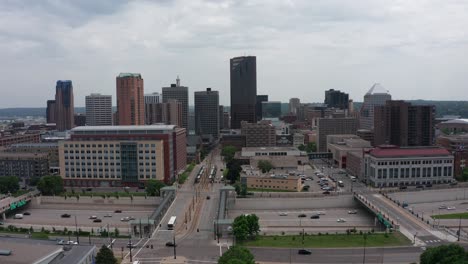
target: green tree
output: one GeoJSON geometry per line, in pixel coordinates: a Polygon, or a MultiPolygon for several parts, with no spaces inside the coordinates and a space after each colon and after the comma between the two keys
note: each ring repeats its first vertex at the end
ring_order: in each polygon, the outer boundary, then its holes
{"type": "Polygon", "coordinates": [[[226,178],[231,181],[229,182],[232,184],[238,179],[242,170],[240,161],[236,160],[232,160],[231,162],[226,164],[228,171],[226,178]]]}
{"type": "Polygon", "coordinates": [[[15,176],[3,176],[1,177],[0,178],[0,193],[6,194],[10,192],[10,193],[14,193],[18,191],[19,189],[19,178],[15,176]]]}
{"type": "Polygon", "coordinates": [[[160,189],[166,185],[160,181],[154,180],[155,179],[151,179],[146,182],[146,193],[150,196],[159,196],[160,194],[160,189]]]}
{"type": "Polygon", "coordinates": [[[248,232],[251,237],[256,236],[260,231],[259,219],[257,215],[253,214],[250,214],[245,216],[247,222],[248,232]]]}
{"type": "Polygon", "coordinates": [[[218,264],[255,264],[255,260],[253,254],[247,249],[243,247],[239,246],[233,246],[223,254],[218,260],[218,264]]]}
{"type": "Polygon", "coordinates": [[[426,249],[420,256],[420,263],[423,264],[468,264],[468,256],[467,252],[465,252],[464,248],[458,245],[454,244],[448,245],[443,245],[426,249]]]}
{"type": "Polygon", "coordinates": [[[103,245],[99,251],[96,256],[96,264],[117,264],[117,260],[114,255],[113,253],[107,246],[103,245]]]}
{"type": "Polygon", "coordinates": [[[298,150],[302,151],[306,151],[306,146],[302,144],[298,146],[298,150]]]}
{"type": "Polygon", "coordinates": [[[311,142],[307,144],[306,148],[306,152],[308,153],[315,152],[317,151],[317,147],[315,142],[311,142]]]}
{"type": "Polygon", "coordinates": [[[235,153],[238,150],[233,146],[226,146],[222,149],[221,156],[223,157],[226,164],[229,163],[233,160],[235,153]]]}
{"type": "Polygon", "coordinates": [[[241,240],[239,241],[245,240],[248,238],[249,232],[248,224],[246,219],[243,214],[240,216],[236,217],[233,223],[233,233],[237,240],[241,240]]]}
{"type": "Polygon", "coordinates": [[[262,172],[262,173],[266,173],[270,171],[273,167],[272,163],[270,161],[266,160],[259,160],[257,166],[262,172]]]}
{"type": "Polygon", "coordinates": [[[63,185],[63,181],[61,177],[53,175],[54,176],[43,176],[39,181],[37,185],[38,190],[44,195],[54,195],[62,193],[64,190],[63,185]]]}
{"type": "Polygon", "coordinates": [[[463,182],[464,181],[468,181],[468,168],[464,168],[462,175],[463,182]]]}

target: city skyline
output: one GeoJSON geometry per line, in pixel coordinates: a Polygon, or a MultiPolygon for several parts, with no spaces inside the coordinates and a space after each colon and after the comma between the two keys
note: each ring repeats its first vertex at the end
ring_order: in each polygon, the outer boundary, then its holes
{"type": "MultiPolygon", "coordinates": [[[[1,108],[24,106],[39,107],[49,98],[50,88],[57,79],[73,80],[76,106],[84,106],[85,95],[96,93],[115,95],[114,76],[120,72],[137,72],[142,74],[147,84],[146,93],[158,92],[179,74],[192,93],[210,87],[219,91],[222,105],[229,105],[229,58],[251,54],[257,57],[258,94],[269,94],[272,101],[295,97],[301,98],[305,102],[323,102],[323,90],[334,89],[343,91],[356,101],[361,101],[366,91],[377,81],[390,91],[395,99],[408,99],[455,100],[464,99],[466,58],[466,34],[463,26],[468,23],[463,11],[466,4],[454,1],[416,3],[402,2],[397,3],[360,0],[344,3],[336,1],[316,2],[275,1],[242,3],[225,1],[166,1],[155,3],[144,1],[116,1],[42,2],[31,4],[13,1],[0,4],[0,13],[5,21],[0,28],[0,54],[5,62],[1,82],[12,89],[2,89],[1,108]]],[[[193,97],[188,104],[193,105],[193,97]]]]}

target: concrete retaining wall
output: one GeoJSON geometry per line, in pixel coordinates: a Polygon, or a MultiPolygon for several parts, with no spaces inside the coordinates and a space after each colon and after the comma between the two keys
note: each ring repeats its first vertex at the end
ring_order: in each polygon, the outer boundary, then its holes
{"type": "Polygon", "coordinates": [[[297,209],[309,209],[332,208],[347,208],[359,206],[357,202],[354,200],[352,195],[343,195],[339,196],[328,197],[318,198],[267,198],[262,199],[246,198],[238,198],[235,205],[233,209],[236,210],[285,210],[292,208],[297,209]]]}
{"type": "Polygon", "coordinates": [[[121,197],[118,199],[114,197],[107,198],[103,199],[102,197],[92,197],[82,196],[78,199],[75,197],[68,197],[66,200],[64,197],[56,196],[39,196],[34,199],[31,205],[34,209],[42,205],[55,204],[59,204],[68,205],[66,204],[75,205],[128,205],[149,206],[154,207],[159,204],[163,200],[159,197],[147,197],[145,200],[145,197],[134,197],[133,201],[128,197],[121,197]]]}

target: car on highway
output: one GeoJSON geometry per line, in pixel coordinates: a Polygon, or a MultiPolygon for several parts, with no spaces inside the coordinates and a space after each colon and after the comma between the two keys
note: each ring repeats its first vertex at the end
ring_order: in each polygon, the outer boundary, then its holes
{"type": "Polygon", "coordinates": [[[357,210],[350,210],[349,209],[348,214],[357,214],[357,210]]]}
{"type": "Polygon", "coordinates": [[[176,247],[176,244],[172,243],[174,242],[168,241],[170,242],[166,242],[165,246],[168,247],[176,247]]]}
{"type": "Polygon", "coordinates": [[[447,206],[445,205],[441,205],[437,208],[440,209],[447,209],[447,206]]]}
{"type": "Polygon", "coordinates": [[[69,218],[72,216],[70,214],[64,213],[66,214],[62,214],[61,217],[64,218],[69,218]]]}
{"type": "Polygon", "coordinates": [[[130,220],[130,218],[128,217],[124,217],[120,219],[120,221],[125,222],[131,221],[130,220]]]}
{"type": "Polygon", "coordinates": [[[298,252],[298,254],[303,255],[310,255],[313,253],[309,250],[303,249],[299,249],[298,252]]]}
{"type": "Polygon", "coordinates": [[[320,215],[319,214],[315,214],[311,216],[310,219],[319,219],[320,217],[320,215]]]}
{"type": "Polygon", "coordinates": [[[279,216],[286,216],[289,214],[286,212],[283,212],[279,213],[279,216]]]}
{"type": "Polygon", "coordinates": [[[131,216],[129,216],[129,220],[135,220],[135,217],[131,216]]]}
{"type": "Polygon", "coordinates": [[[330,194],[330,191],[324,191],[325,192],[321,193],[327,195],[330,194]]]}
{"type": "Polygon", "coordinates": [[[299,214],[298,217],[301,218],[307,217],[306,214],[299,214]]]}
{"type": "Polygon", "coordinates": [[[451,206],[447,207],[447,210],[454,210],[457,208],[454,206],[451,206]]]}
{"type": "Polygon", "coordinates": [[[63,242],[65,243],[63,244],[70,245],[78,245],[78,242],[70,240],[70,241],[63,242]]]}
{"type": "Polygon", "coordinates": [[[212,198],[209,196],[207,196],[206,199],[209,200],[212,198]]]}
{"type": "Polygon", "coordinates": [[[29,212],[24,212],[23,215],[28,215],[28,216],[32,214],[29,212]]]}
{"type": "Polygon", "coordinates": [[[132,242],[128,242],[127,244],[127,248],[136,248],[136,247],[132,242]]]}
{"type": "Polygon", "coordinates": [[[112,214],[110,213],[108,213],[103,216],[105,217],[112,217],[112,214]]]}
{"type": "Polygon", "coordinates": [[[337,221],[338,223],[342,223],[346,222],[346,220],[342,218],[338,218],[337,221]]]}
{"type": "Polygon", "coordinates": [[[88,218],[90,219],[97,219],[97,216],[95,215],[93,215],[88,218]]]}
{"type": "Polygon", "coordinates": [[[98,218],[96,219],[94,219],[93,222],[98,223],[102,222],[102,220],[98,218]]]}
{"type": "Polygon", "coordinates": [[[115,210],[114,213],[122,213],[122,210],[115,210]]]}
{"type": "Polygon", "coordinates": [[[59,245],[64,245],[65,243],[65,241],[61,239],[57,239],[56,244],[59,245]]]}

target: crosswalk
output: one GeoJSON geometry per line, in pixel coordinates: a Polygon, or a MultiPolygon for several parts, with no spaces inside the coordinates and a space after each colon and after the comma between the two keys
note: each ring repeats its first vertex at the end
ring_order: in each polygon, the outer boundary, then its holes
{"type": "Polygon", "coordinates": [[[439,239],[435,240],[428,240],[424,241],[425,243],[429,244],[433,243],[431,244],[436,243],[440,243],[443,241],[439,239]]]}

